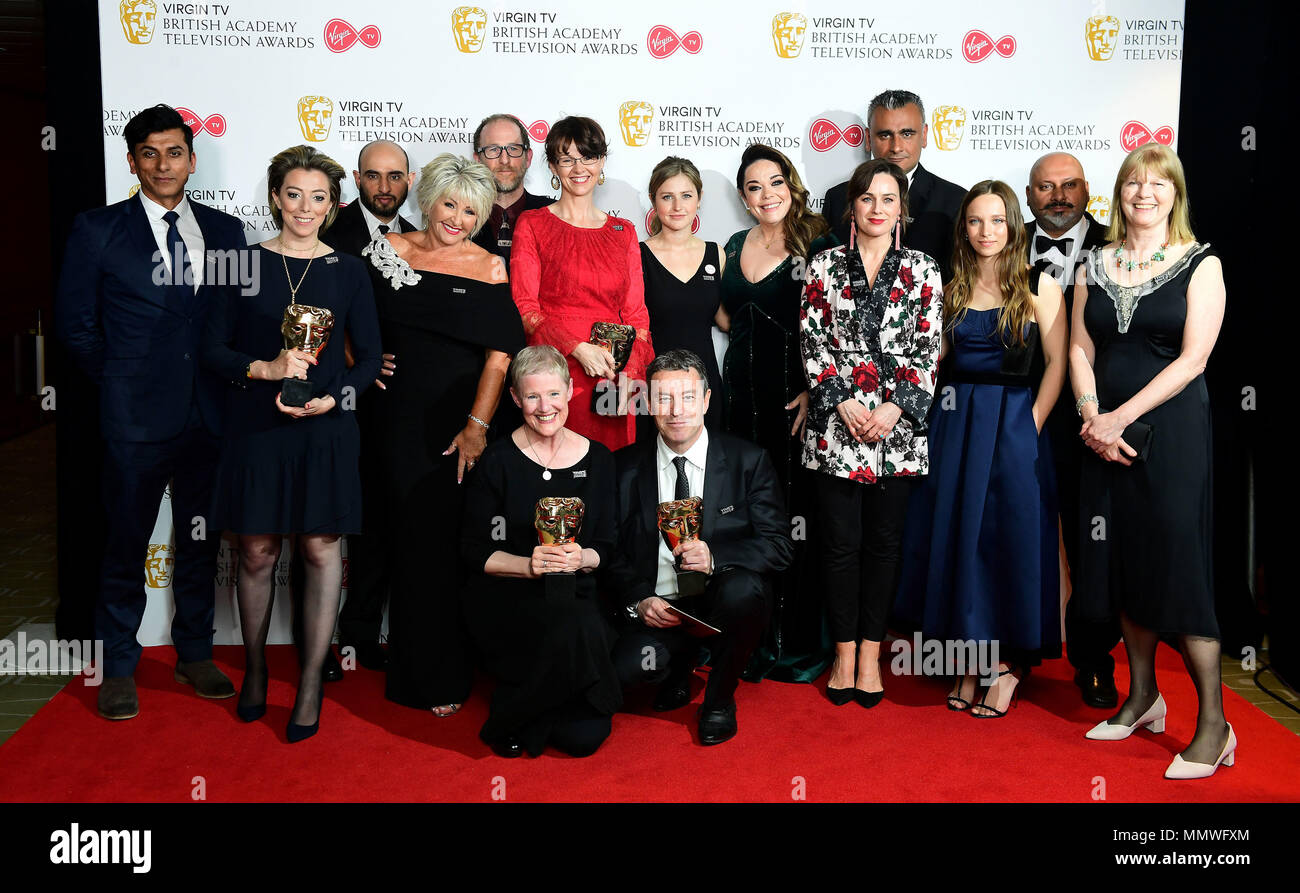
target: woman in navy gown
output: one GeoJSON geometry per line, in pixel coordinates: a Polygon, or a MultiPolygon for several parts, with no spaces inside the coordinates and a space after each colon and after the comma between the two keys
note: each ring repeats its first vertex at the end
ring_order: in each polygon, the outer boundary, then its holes
{"type": "MultiPolygon", "coordinates": [[[[213,527],[239,534],[238,603],[247,664],[236,711],[242,720],[255,721],[265,713],[268,676],[264,653],[272,605],[272,576],[284,536],[296,534],[305,567],[301,679],[286,735],[292,743],[317,732],[322,698],[322,667],[334,633],[342,584],[341,536],[361,531],[358,427],[351,406],[379,372],[381,347],[372,287],[362,262],[319,241],[319,232],[336,214],[343,168],[312,147],[298,146],[277,154],[267,170],[269,201],[280,234],[253,249],[262,287],[249,296],[219,290],[205,332],[201,362],[240,388],[231,392],[223,448],[214,486],[213,527]],[[284,348],[281,330],[286,308],[293,304],[333,314],[327,342],[314,358],[309,351],[284,348]],[[307,379],[312,397],[301,407],[283,404],[280,391],[285,378],[307,379]],[[353,346],[354,366],[345,366],[345,332],[353,346]]],[[[317,326],[308,335],[318,343],[323,334],[317,326]]]]}
{"type": "Polygon", "coordinates": [[[909,510],[904,539],[904,566],[897,609],[898,618],[918,626],[927,638],[997,644],[997,666],[957,668],[957,681],[947,705],[979,717],[1003,717],[1027,668],[1060,653],[1059,579],[1057,513],[1053,467],[1043,425],[1063,386],[1066,373],[1067,324],[1060,287],[1052,277],[1026,265],[1026,234],[1016,195],[1001,181],[982,181],[965,196],[957,221],[953,279],[945,288],[945,372],[930,423],[931,470],[909,510]],[[1030,372],[1041,349],[1042,376],[1033,382],[1030,372]],[[977,695],[978,675],[996,673],[977,695]]]}

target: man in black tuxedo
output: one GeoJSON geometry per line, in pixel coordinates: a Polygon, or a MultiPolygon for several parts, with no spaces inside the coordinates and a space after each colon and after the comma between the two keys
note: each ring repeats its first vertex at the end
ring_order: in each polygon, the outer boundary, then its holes
{"type": "Polygon", "coordinates": [[[706,368],[698,356],[684,349],[662,353],[646,369],[657,435],[616,452],[619,547],[603,582],[618,610],[621,634],[611,657],[623,685],[661,683],[653,708],[669,711],[688,704],[698,642],[681,619],[668,610],[671,604],[721,630],[702,639],[710,652],[711,671],[698,717],[701,744],[719,744],[736,735],[735,691],[742,673],[766,626],[771,610],[770,576],[788,567],[793,555],[788,518],[775,469],[763,448],[729,435],[706,431],[702,422],[710,400],[706,368]],[[702,497],[699,539],[668,549],[657,524],[657,504],[690,496],[702,497]]]}
{"type": "MultiPolygon", "coordinates": [[[[920,97],[908,91],[886,90],[871,100],[866,116],[870,154],[872,158],[886,159],[898,165],[908,177],[908,203],[910,218],[902,236],[902,246],[923,252],[939,263],[945,283],[951,278],[955,219],[967,190],[933,174],[920,164],[921,151],[928,145],[928,127],[920,97]]],[[[842,244],[848,245],[850,224],[846,219],[848,181],[828,189],[823,202],[823,214],[842,244]]]]}
{"type": "MultiPolygon", "coordinates": [[[[387,665],[387,654],[378,641],[389,584],[382,526],[387,515],[377,459],[371,452],[380,432],[376,431],[380,391],[385,388],[382,379],[376,381],[377,389],[368,389],[357,399],[357,419],[361,434],[361,462],[364,533],[347,537],[348,571],[347,597],[339,614],[339,642],[344,649],[352,648],[359,663],[370,670],[384,670],[387,665]]],[[[364,247],[390,231],[405,233],[417,228],[399,214],[416,176],[409,169],[409,157],[403,148],[394,142],[382,140],[366,144],[359,153],[357,170],[352,171],[359,198],[338,212],[332,225],[322,233],[321,241],[339,250],[360,257],[364,247]]],[[[342,679],[342,670],[331,648],[322,672],[327,682],[342,679]]],[[[303,587],[301,561],[294,557],[292,587],[296,600],[303,587]]],[[[395,356],[385,353],[383,375],[393,375],[395,356]]],[[[295,612],[295,642],[298,638],[297,619],[301,612],[295,612]]]]}
{"type": "Polygon", "coordinates": [[[212,662],[215,560],[221,534],[194,523],[208,514],[221,430],[221,383],[198,366],[199,346],[210,301],[218,289],[239,287],[228,273],[247,269],[243,228],[238,219],[186,198],[185,185],[196,164],[192,130],[171,106],[159,105],[140,111],[124,128],[129,168],[140,180],[138,196],[77,216],[69,239],[56,298],[58,333],[76,363],[98,384],[105,457],[103,497],[109,523],[96,612],[96,637],[104,641],[104,681],[98,697],[98,712],[107,719],[129,719],[139,712],[133,674],[142,652],[137,636],[146,606],[146,564],[150,536],[163,494],[170,481],[175,532],[173,642],[178,655],[175,680],[193,685],[200,696],[217,699],[234,696],[234,687],[212,662]]]}
{"type": "Polygon", "coordinates": [[[493,114],[483,120],[473,135],[474,157],[490,169],[496,181],[497,195],[490,217],[472,239],[477,244],[504,259],[508,271],[513,232],[519,216],[523,211],[549,206],[555,199],[529,193],[523,188],[524,179],[534,157],[526,127],[517,117],[507,114],[493,114]]]}
{"type": "MultiPolygon", "coordinates": [[[[1043,265],[1062,285],[1068,315],[1072,312],[1075,269],[1085,260],[1088,252],[1106,243],[1106,228],[1085,211],[1090,192],[1080,161],[1067,153],[1052,153],[1039,158],[1031,169],[1025,198],[1035,219],[1027,224],[1030,263],[1043,265]]],[[[1118,699],[1113,677],[1114,659],[1109,655],[1122,634],[1116,617],[1106,622],[1088,622],[1079,617],[1072,599],[1066,609],[1067,652],[1085,703],[1098,708],[1115,708],[1118,699]]],[[[1064,388],[1045,425],[1052,443],[1057,476],[1062,532],[1068,562],[1073,573],[1078,552],[1079,522],[1078,514],[1079,486],[1083,448],[1078,433],[1081,426],[1070,387],[1064,388]]]]}

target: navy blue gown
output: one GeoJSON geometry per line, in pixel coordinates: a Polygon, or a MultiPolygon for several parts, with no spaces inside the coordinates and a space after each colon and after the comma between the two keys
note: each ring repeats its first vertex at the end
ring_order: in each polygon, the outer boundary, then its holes
{"type": "Polygon", "coordinates": [[[900,624],[919,630],[929,640],[997,640],[1000,660],[1026,667],[1060,655],[1059,579],[1056,486],[1048,436],[1037,432],[1031,415],[1037,378],[1031,374],[1038,345],[1037,325],[1026,326],[1026,346],[1005,346],[998,328],[999,309],[968,310],[949,334],[952,352],[945,358],[947,387],[936,396],[929,434],[931,469],[913,495],[905,525],[902,572],[895,614],[900,624]]]}

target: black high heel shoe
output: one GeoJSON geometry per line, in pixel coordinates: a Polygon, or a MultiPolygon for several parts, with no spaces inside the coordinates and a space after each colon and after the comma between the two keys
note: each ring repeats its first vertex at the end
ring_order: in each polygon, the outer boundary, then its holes
{"type": "Polygon", "coordinates": [[[982,697],[978,703],[973,704],[969,712],[974,718],[1004,718],[1011,708],[1017,705],[1020,688],[1024,676],[1028,674],[1027,670],[1019,677],[1013,676],[1016,671],[1016,667],[1011,667],[998,673],[998,679],[1010,673],[1017,681],[1006,710],[999,710],[987,703],[988,693],[999,684],[996,682],[984,688],[982,697]],[[975,712],[978,710],[983,710],[989,712],[975,712]]]}
{"type": "Polygon", "coordinates": [[[239,719],[247,723],[255,722],[263,717],[266,712],[266,705],[267,685],[269,678],[263,682],[261,704],[244,704],[244,695],[247,684],[247,674],[241,688],[236,709],[236,713],[239,719]]]}
{"type": "Polygon", "coordinates": [[[842,706],[848,703],[854,699],[855,688],[833,688],[828,685],[825,690],[828,699],[834,706],[842,706]]]}
{"type": "Polygon", "coordinates": [[[870,692],[856,687],[851,690],[853,699],[864,708],[870,709],[879,704],[883,698],[884,694],[884,690],[874,692],[870,692]]]}
{"type": "MultiPolygon", "coordinates": [[[[320,713],[323,709],[323,699],[318,710],[317,720],[309,725],[296,724],[292,720],[293,712],[291,712],[291,719],[286,728],[286,736],[289,743],[296,743],[311,737],[319,731],[320,713]]],[[[297,705],[295,702],[294,711],[296,712],[297,705]]]]}

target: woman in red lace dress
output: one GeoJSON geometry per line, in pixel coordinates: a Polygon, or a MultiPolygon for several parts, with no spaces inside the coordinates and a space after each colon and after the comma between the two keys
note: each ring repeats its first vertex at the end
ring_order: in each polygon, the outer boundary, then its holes
{"type": "Polygon", "coordinates": [[[632,221],[600,212],[593,199],[596,186],[603,183],[607,144],[602,128],[591,118],[566,117],[553,125],[544,146],[554,188],[562,193],[555,205],[521,213],[513,239],[511,263],[512,292],[531,345],[550,344],[566,356],[574,389],[567,427],[614,450],[635,441],[634,403],[627,398],[644,379],[644,370],[653,358],[637,234],[632,221]],[[634,327],[636,336],[626,366],[616,374],[612,352],[590,342],[592,325],[598,321],[634,327]],[[621,395],[610,388],[613,382],[622,383],[621,395]]]}

